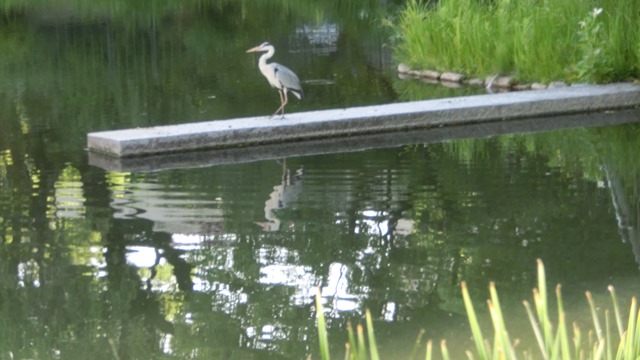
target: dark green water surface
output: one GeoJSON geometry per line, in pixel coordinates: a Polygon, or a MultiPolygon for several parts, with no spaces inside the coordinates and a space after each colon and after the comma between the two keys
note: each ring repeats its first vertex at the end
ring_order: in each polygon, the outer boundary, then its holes
{"type": "Polygon", "coordinates": [[[338,358],[346,338],[346,322],[361,323],[366,308],[372,311],[383,355],[404,358],[422,327],[430,338],[468,345],[469,334],[459,288],[465,279],[482,314],[489,281],[495,281],[516,336],[529,337],[521,303],[535,285],[536,258],[545,261],[550,284],[562,283],[568,312],[588,328],[584,290],[592,290],[598,302],[607,305],[606,286],[613,283],[624,301],[639,293],[640,241],[638,237],[640,127],[637,123],[402,146],[362,151],[147,172],[106,171],[87,162],[86,132],[270,114],[278,106],[278,97],[256,69],[257,57],[244,51],[266,40],[277,46],[276,60],[292,68],[302,79],[307,99],[290,103],[290,112],[470,94],[477,89],[453,89],[396,79],[380,17],[393,11],[393,3],[329,1],[320,5],[294,1],[178,1],[136,5],[131,2],[35,2],[5,1],[0,20],[0,359],[147,359],[151,358],[238,359],[303,359],[318,352],[314,297],[321,288],[332,342],[338,358]]]}

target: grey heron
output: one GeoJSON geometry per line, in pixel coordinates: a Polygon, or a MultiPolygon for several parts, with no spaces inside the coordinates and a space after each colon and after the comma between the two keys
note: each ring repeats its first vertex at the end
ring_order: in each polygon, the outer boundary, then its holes
{"type": "Polygon", "coordinates": [[[274,112],[273,116],[279,113],[284,117],[284,108],[288,101],[287,93],[290,92],[294,94],[298,99],[302,99],[303,95],[303,91],[300,84],[300,81],[296,74],[288,68],[275,62],[267,63],[267,60],[271,58],[275,52],[275,47],[267,42],[265,42],[260,45],[250,49],[246,52],[266,52],[260,56],[258,64],[259,69],[266,78],[271,86],[277,89],[280,96],[281,104],[279,108],[274,112]]]}

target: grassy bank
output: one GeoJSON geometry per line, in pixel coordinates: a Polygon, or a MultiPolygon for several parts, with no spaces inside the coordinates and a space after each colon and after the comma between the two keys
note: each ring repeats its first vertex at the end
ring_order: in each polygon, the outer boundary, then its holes
{"type": "Polygon", "coordinates": [[[640,14],[637,0],[565,0],[561,1],[543,0],[442,0],[425,3],[411,0],[393,22],[395,33],[395,59],[414,68],[461,72],[475,76],[485,76],[498,73],[514,75],[519,81],[544,81],[563,80],[571,82],[608,82],[629,80],[640,76],[640,14]]]}
{"type": "MultiPolygon", "coordinates": [[[[495,284],[490,283],[490,299],[486,301],[493,332],[493,338],[486,338],[477,318],[475,307],[470,298],[465,282],[461,282],[462,294],[475,347],[466,351],[468,359],[503,359],[507,360],[524,359],[571,360],[578,359],[637,360],[640,356],[640,315],[636,297],[632,298],[627,318],[623,320],[615,290],[609,286],[612,308],[602,311],[595,303],[590,293],[586,292],[588,307],[592,317],[593,328],[585,332],[574,322],[570,322],[564,308],[560,285],[555,287],[556,303],[554,307],[548,300],[548,295],[545,270],[542,261],[538,260],[537,276],[538,286],[533,291],[533,303],[522,301],[532,328],[532,336],[539,349],[518,349],[519,340],[512,338],[506,326],[495,284]]],[[[380,359],[376,342],[372,316],[367,309],[366,316],[366,330],[362,325],[358,325],[355,331],[349,325],[345,359],[353,360],[380,359]]],[[[324,360],[330,359],[327,331],[319,292],[316,301],[320,350],[320,358],[324,360]]],[[[410,358],[431,360],[436,352],[432,340],[424,342],[419,334],[410,358]]],[[[439,348],[441,358],[447,360],[451,358],[446,340],[441,340],[439,348]]],[[[451,341],[449,346],[456,346],[455,341],[451,341]]]]}

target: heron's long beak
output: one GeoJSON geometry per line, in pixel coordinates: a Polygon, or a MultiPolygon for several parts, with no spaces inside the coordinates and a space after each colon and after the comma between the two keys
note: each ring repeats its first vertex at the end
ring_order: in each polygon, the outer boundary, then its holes
{"type": "Polygon", "coordinates": [[[261,46],[257,46],[255,47],[250,49],[246,51],[247,53],[252,52],[257,52],[262,50],[261,46]]]}

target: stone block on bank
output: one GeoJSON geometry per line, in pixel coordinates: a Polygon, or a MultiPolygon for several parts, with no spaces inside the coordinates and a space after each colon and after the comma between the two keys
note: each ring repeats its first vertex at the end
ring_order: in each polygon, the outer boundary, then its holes
{"type": "Polygon", "coordinates": [[[563,88],[568,86],[568,84],[562,81],[553,81],[555,82],[551,82],[548,87],[550,89],[559,88],[563,88]]]}
{"type": "Polygon", "coordinates": [[[469,78],[471,79],[466,79],[461,82],[466,85],[477,86],[484,86],[484,82],[482,79],[476,78],[469,78]]]}
{"type": "Polygon", "coordinates": [[[433,70],[425,70],[420,72],[421,76],[421,77],[429,79],[438,79],[441,77],[441,73],[437,71],[433,70]]]}
{"type": "Polygon", "coordinates": [[[514,79],[512,76],[497,76],[494,80],[492,86],[499,88],[505,89],[509,89],[512,87],[514,79]]]}
{"type": "Polygon", "coordinates": [[[402,74],[404,74],[408,73],[411,69],[408,65],[402,63],[398,65],[398,72],[402,74]]]}
{"type": "Polygon", "coordinates": [[[440,77],[440,80],[443,81],[459,83],[466,77],[464,74],[451,72],[443,72],[440,77]]]}

